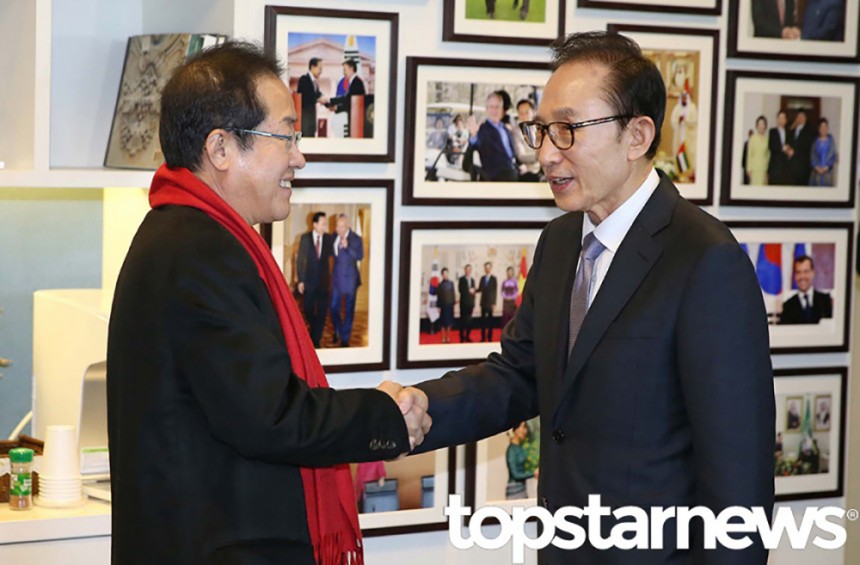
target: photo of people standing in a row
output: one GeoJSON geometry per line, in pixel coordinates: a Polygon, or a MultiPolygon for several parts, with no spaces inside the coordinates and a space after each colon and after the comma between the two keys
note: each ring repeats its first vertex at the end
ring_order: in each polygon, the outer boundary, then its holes
{"type": "MultiPolygon", "coordinates": [[[[759,114],[750,124],[754,123],[754,128],[748,130],[742,153],[743,185],[779,185],[825,187],[834,187],[838,160],[838,149],[836,145],[839,100],[834,98],[800,98],[793,97],[794,107],[781,105],[774,111],[759,114]],[[832,125],[828,115],[833,116],[833,112],[837,113],[832,125]]],[[[772,109],[778,95],[747,95],[760,99],[761,104],[752,104],[747,100],[746,112],[765,107],[772,109]]]]}
{"type": "Polygon", "coordinates": [[[328,203],[324,204],[293,204],[290,216],[284,223],[284,274],[292,284],[294,295],[299,303],[315,348],[347,347],[366,346],[368,341],[368,287],[363,281],[369,281],[370,255],[370,205],[328,203]]]}
{"type": "Polygon", "coordinates": [[[514,317],[521,300],[534,246],[502,245],[443,245],[424,248],[422,254],[421,314],[419,344],[434,344],[486,342],[499,342],[503,327],[514,317]]]}
{"type": "Polygon", "coordinates": [[[438,82],[432,80],[427,87],[428,92],[425,143],[425,181],[527,182],[538,182],[543,178],[536,151],[527,145],[519,124],[534,119],[541,89],[528,85],[500,85],[438,82]]]}

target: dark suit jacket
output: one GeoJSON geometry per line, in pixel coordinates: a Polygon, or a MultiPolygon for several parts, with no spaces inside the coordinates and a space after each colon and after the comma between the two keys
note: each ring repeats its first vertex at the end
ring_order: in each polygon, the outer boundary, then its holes
{"type": "Polygon", "coordinates": [[[832,297],[827,293],[813,290],[813,300],[811,316],[807,316],[802,307],[799,296],[796,294],[783,303],[783,309],[779,319],[779,324],[814,324],[819,323],[821,319],[832,318],[832,297]]]}
{"type": "MultiPolygon", "coordinates": [[[[334,258],[334,264],[332,272],[332,286],[342,292],[354,293],[361,284],[361,280],[357,262],[363,259],[363,245],[362,238],[356,234],[353,230],[350,230],[347,239],[348,244],[346,250],[340,249],[338,253],[334,258]]],[[[338,237],[335,233],[332,237],[332,245],[337,245],[338,237]]]]}
{"type": "Polygon", "coordinates": [[[303,135],[307,137],[313,137],[316,135],[317,123],[316,125],[317,114],[316,103],[322,95],[309,72],[300,77],[297,88],[302,100],[301,119],[301,130],[303,135]]]}
{"type": "Polygon", "coordinates": [[[755,37],[761,37],[782,38],[782,28],[795,26],[794,16],[795,8],[795,0],[785,0],[785,10],[784,21],[782,25],[780,23],[777,0],[752,0],[752,14],[755,37]]]}
{"type": "MultiPolygon", "coordinates": [[[[477,150],[480,156],[482,170],[487,180],[499,180],[505,172],[516,171],[512,158],[508,156],[499,133],[488,121],[484,121],[479,128],[477,136],[477,150]]],[[[509,139],[512,152],[514,147],[509,131],[505,128],[505,134],[509,139]]]]}
{"type": "MultiPolygon", "coordinates": [[[[706,506],[717,512],[730,505],[761,506],[770,517],[774,493],[773,466],[774,396],[765,309],[752,263],[725,226],[681,197],[672,183],[661,173],[661,182],[625,237],[583,323],[571,357],[567,358],[568,312],[581,240],[583,213],[569,213],[549,223],[540,237],[519,310],[502,333],[502,354],[491,354],[486,361],[417,386],[428,392],[433,426],[419,451],[474,441],[508,430],[516,423],[541,415],[539,502],[553,512],[562,506],[586,506],[590,494],[601,494],[603,506],[706,506]]],[[[666,550],[600,552],[588,545],[569,554],[552,546],[541,552],[541,562],[588,564],[765,564],[767,554],[760,545],[741,552],[703,552],[700,537],[691,541],[691,552],[675,549],[674,521],[664,531],[666,550]]]]}
{"type": "Polygon", "coordinates": [[[475,303],[475,296],[469,292],[469,289],[475,287],[473,278],[464,276],[459,278],[458,285],[458,289],[460,296],[460,309],[461,313],[465,312],[470,313],[473,311],[475,303]]]}
{"type": "MultiPolygon", "coordinates": [[[[769,129],[769,138],[768,143],[770,151],[770,158],[768,168],[768,184],[773,185],[781,185],[792,183],[791,170],[793,161],[797,156],[790,159],[783,151],[783,145],[779,133],[778,128],[774,127],[769,129]]],[[[793,146],[794,140],[792,131],[787,127],[785,129],[785,143],[793,146]]]]}
{"type": "Polygon", "coordinates": [[[346,95],[340,97],[332,98],[330,101],[330,105],[334,106],[336,112],[350,112],[350,96],[365,95],[366,93],[364,84],[362,80],[359,76],[355,76],[355,77],[350,84],[349,89],[346,95]]]}
{"type": "Polygon", "coordinates": [[[487,309],[492,308],[496,302],[498,290],[497,280],[494,275],[491,275],[487,281],[486,274],[480,277],[478,291],[481,295],[480,302],[481,307],[487,309]]]}
{"type": "Polygon", "coordinates": [[[401,413],[387,395],[375,390],[311,389],[293,373],[281,328],[267,291],[249,255],[225,228],[198,210],[173,206],[150,211],[133,241],[118,280],[110,321],[107,358],[108,422],[112,487],[112,554],[114,564],[313,563],[300,467],[393,458],[400,449],[379,450],[389,439],[403,447],[408,440],[401,413]]]}
{"type": "Polygon", "coordinates": [[[809,184],[811,169],[811,157],[812,147],[816,137],[816,134],[812,125],[807,122],[798,134],[795,129],[792,129],[792,145],[795,151],[795,155],[791,160],[792,184],[806,186],[809,184]]]}
{"type": "Polygon", "coordinates": [[[297,274],[298,281],[305,284],[305,292],[310,293],[319,288],[329,289],[329,259],[333,252],[333,240],[330,234],[322,234],[320,257],[317,258],[314,246],[313,232],[307,232],[301,236],[296,260],[297,274]]]}

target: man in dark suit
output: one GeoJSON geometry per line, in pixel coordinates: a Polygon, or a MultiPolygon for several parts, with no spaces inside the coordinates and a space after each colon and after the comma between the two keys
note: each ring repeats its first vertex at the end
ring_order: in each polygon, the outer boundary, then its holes
{"type": "Polygon", "coordinates": [[[300,77],[298,82],[297,89],[301,97],[301,130],[304,137],[315,137],[317,129],[317,112],[316,107],[317,103],[326,104],[329,100],[322,95],[318,84],[318,80],[322,70],[322,61],[318,58],[314,57],[310,59],[308,67],[309,71],[300,77]]]}
{"type": "MultiPolygon", "coordinates": [[[[545,88],[536,119],[525,133],[538,155],[558,207],[569,212],[548,224],[539,238],[519,309],[502,333],[501,350],[481,363],[416,386],[428,394],[433,425],[419,451],[491,437],[539,414],[541,421],[539,503],[551,513],[568,506],[585,508],[589,495],[600,495],[603,507],[705,507],[716,514],[731,506],[760,507],[770,517],[773,503],[773,444],[775,405],[765,309],[756,275],[749,259],[725,225],[682,198],[670,179],[652,168],[667,102],[662,74],[631,39],[605,31],[574,34],[554,44],[553,72],[545,88]]],[[[570,553],[553,545],[539,552],[540,564],[764,564],[768,556],[759,537],[753,534],[749,549],[703,549],[701,527],[694,524],[690,550],[678,548],[674,518],[663,524],[663,547],[645,550],[599,549],[589,540],[570,553]]],[[[625,517],[571,518],[564,519],[581,525],[599,520],[603,536],[625,517]]]]}
{"type": "Polygon", "coordinates": [[[254,229],[255,224],[284,220],[290,213],[291,181],[306,162],[296,143],[297,116],[290,91],[281,79],[283,68],[254,45],[233,41],[203,51],[175,72],[161,94],[160,142],[167,163],[155,173],[149,195],[152,206],[132,242],[117,281],[107,343],[107,397],[112,493],[112,562],[130,565],[162,563],[213,564],[287,563],[310,564],[323,552],[338,562],[361,561],[361,541],[348,462],[390,459],[408,451],[411,440],[420,441],[423,430],[413,416],[398,409],[399,384],[383,383],[378,390],[330,390],[298,309],[270,249],[254,229]],[[235,96],[237,90],[254,96],[235,96]]]}
{"type": "Polygon", "coordinates": [[[770,129],[768,144],[770,151],[770,158],[768,166],[768,185],[787,185],[792,183],[792,170],[795,154],[793,146],[793,132],[787,128],[787,116],[785,110],[778,110],[776,127],[770,129]]]}
{"type": "Polygon", "coordinates": [[[366,91],[363,81],[357,74],[358,65],[356,60],[352,59],[347,59],[342,64],[344,72],[344,80],[348,85],[343,96],[332,98],[329,103],[330,107],[336,112],[350,112],[350,99],[352,96],[365,95],[366,91]]]}
{"type": "Polygon", "coordinates": [[[804,109],[799,109],[792,125],[791,132],[792,146],[794,150],[794,156],[791,160],[791,184],[803,186],[809,185],[811,169],[811,157],[812,147],[815,141],[816,133],[811,125],[807,123],[807,115],[804,109]]]}
{"type": "Polygon", "coordinates": [[[482,180],[512,182],[518,180],[518,172],[515,160],[514,143],[507,125],[503,119],[505,115],[502,91],[495,91],[488,96],[486,102],[486,120],[479,126],[474,116],[470,115],[467,121],[470,137],[469,143],[477,149],[481,163],[482,180]]]}
{"type": "Polygon", "coordinates": [[[801,31],[796,20],[795,0],[752,0],[752,15],[755,37],[791,39],[800,39],[801,31]]]}
{"type": "Polygon", "coordinates": [[[312,216],[312,229],[301,236],[296,260],[297,284],[297,290],[303,297],[303,306],[306,320],[310,327],[310,335],[315,348],[320,348],[328,306],[329,276],[329,259],[333,252],[331,235],[327,233],[328,221],[326,212],[318,211],[312,216]]]}
{"type": "Polygon", "coordinates": [[[475,281],[471,276],[472,266],[468,263],[464,268],[464,275],[458,279],[458,291],[460,295],[460,315],[459,320],[460,342],[471,342],[471,329],[472,319],[475,303],[475,295],[477,291],[475,285],[475,281]]]}
{"type": "Polygon", "coordinates": [[[779,320],[779,324],[817,324],[823,319],[832,318],[832,300],[831,295],[814,289],[813,285],[815,273],[813,259],[805,254],[795,258],[793,264],[793,276],[798,292],[783,303],[782,310],[779,320]]]}
{"type": "Polygon", "coordinates": [[[492,333],[493,311],[496,303],[498,291],[497,279],[492,273],[492,263],[487,261],[484,265],[485,274],[481,278],[477,292],[481,294],[480,304],[481,312],[481,342],[487,342],[492,341],[492,333]]]}
{"type": "Polygon", "coordinates": [[[351,337],[353,325],[357,290],[361,283],[358,262],[363,259],[363,242],[361,237],[350,229],[350,221],[348,215],[343,213],[338,215],[336,223],[336,232],[333,245],[334,266],[332,272],[332,284],[330,309],[334,331],[333,345],[348,348],[351,337]],[[341,309],[343,305],[344,312],[341,317],[341,309]]]}

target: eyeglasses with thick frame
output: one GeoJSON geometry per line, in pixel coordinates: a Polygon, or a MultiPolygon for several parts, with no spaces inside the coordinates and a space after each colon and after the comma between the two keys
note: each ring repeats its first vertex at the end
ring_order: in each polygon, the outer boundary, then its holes
{"type": "Polygon", "coordinates": [[[519,124],[527,145],[533,149],[539,149],[542,145],[544,139],[548,133],[551,142],[560,150],[566,150],[574,145],[574,130],[581,128],[633,117],[628,115],[616,115],[574,123],[558,121],[545,124],[535,121],[527,121],[519,124]]]}
{"type": "Polygon", "coordinates": [[[301,138],[301,131],[296,131],[292,134],[277,134],[263,131],[239,128],[223,128],[228,131],[234,131],[249,134],[278,139],[284,141],[286,145],[287,151],[291,150],[293,146],[297,146],[301,138]]]}

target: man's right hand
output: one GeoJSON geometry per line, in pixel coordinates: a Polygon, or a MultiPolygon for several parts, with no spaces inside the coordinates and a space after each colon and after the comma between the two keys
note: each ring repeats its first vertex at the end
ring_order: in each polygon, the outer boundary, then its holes
{"type": "Polygon", "coordinates": [[[376,388],[387,393],[397,404],[404,418],[409,437],[410,451],[422,443],[425,436],[429,431],[432,425],[432,420],[427,411],[429,407],[429,401],[425,393],[419,389],[412,387],[404,387],[391,381],[384,381],[376,388]]]}
{"type": "Polygon", "coordinates": [[[303,282],[298,282],[297,287],[299,294],[304,294],[304,289],[305,287],[303,282]]]}

